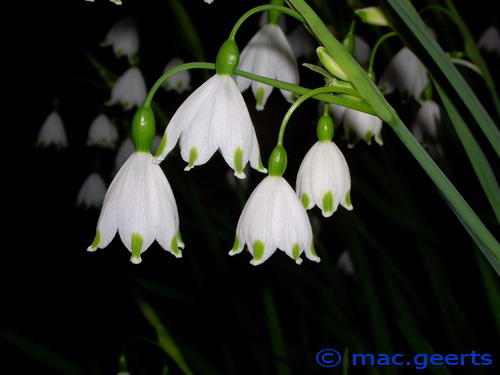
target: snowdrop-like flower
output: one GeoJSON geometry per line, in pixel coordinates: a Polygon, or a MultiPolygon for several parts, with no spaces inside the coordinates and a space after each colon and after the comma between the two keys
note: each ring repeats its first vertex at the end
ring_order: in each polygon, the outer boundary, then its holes
{"type": "Polygon", "coordinates": [[[500,35],[498,30],[495,26],[491,26],[485,30],[478,40],[478,46],[484,49],[489,52],[495,53],[500,56],[500,35]]]}
{"type": "MultiPolygon", "coordinates": [[[[178,72],[172,76],[167,79],[163,85],[163,88],[168,91],[175,90],[178,94],[183,92],[191,89],[190,84],[190,75],[189,70],[184,70],[179,72],[178,72]]],[[[168,62],[165,68],[163,74],[174,68],[185,63],[181,58],[174,58],[168,62]]]]}
{"type": "Polygon", "coordinates": [[[110,101],[106,104],[111,105],[120,103],[126,111],[135,107],[139,107],[145,100],[147,92],[145,81],[143,76],[139,69],[135,67],[131,67],[122,75],[118,78],[112,90],[110,101]]]}
{"type": "Polygon", "coordinates": [[[349,169],[346,161],[342,153],[332,140],[334,130],[334,126],[331,117],[327,115],[322,115],[318,121],[317,130],[319,141],[315,143],[305,156],[300,166],[297,177],[296,187],[297,193],[302,202],[305,209],[310,209],[316,205],[321,209],[324,217],[329,217],[335,212],[339,204],[343,205],[347,210],[352,210],[350,195],[351,183],[349,169]]]}
{"type": "MultiPolygon", "coordinates": [[[[109,0],[113,3],[117,5],[122,5],[122,4],[121,0],[109,0]]],[[[95,0],[86,0],[84,1],[91,2],[95,2],[95,0]]]]}
{"type": "Polygon", "coordinates": [[[369,44],[361,37],[357,35],[354,36],[355,40],[355,49],[354,56],[358,63],[363,66],[367,66],[369,62],[371,54],[371,48],[369,44]]]}
{"type": "Polygon", "coordinates": [[[115,126],[112,124],[107,116],[103,114],[99,114],[93,121],[90,126],[88,134],[87,143],[88,146],[92,146],[92,145],[111,148],[114,148],[118,139],[118,132],[115,126]]]}
{"type": "MultiPolygon", "coordinates": [[[[285,35],[279,25],[267,24],[261,28],[249,42],[243,50],[241,54],[241,62],[238,69],[259,75],[288,82],[294,84],[299,84],[299,78],[298,67],[291,47],[285,35]]],[[[235,79],[239,89],[243,92],[251,85],[253,93],[256,99],[256,110],[263,110],[266,102],[273,89],[271,86],[267,85],[238,76],[235,79]]],[[[293,102],[294,94],[286,90],[280,90],[288,102],[293,102]]]]}
{"type": "Polygon", "coordinates": [[[353,276],[355,273],[355,271],[352,259],[349,252],[345,249],[340,255],[337,261],[337,269],[343,272],[348,275],[353,276]]]}
{"type": "Polygon", "coordinates": [[[214,3],[213,2],[214,0],[203,0],[208,4],[214,3]]]}
{"type": "Polygon", "coordinates": [[[129,17],[125,17],[116,23],[110,30],[107,35],[105,41],[100,45],[105,46],[112,46],[114,52],[116,57],[127,56],[131,64],[139,48],[139,39],[135,20],[129,17]]]}
{"type": "Polygon", "coordinates": [[[105,248],[114,237],[117,231],[123,243],[132,254],[131,261],[136,264],[141,263],[141,254],[156,240],[166,250],[170,252],[178,258],[182,256],[180,249],[184,246],[179,233],[179,221],[176,203],[170,186],[159,165],[153,163],[153,156],[147,152],[134,152],[123,165],[113,180],[106,194],[97,226],[96,236],[88,251],[94,251],[98,248],[105,248]]]}
{"type": "Polygon", "coordinates": [[[37,145],[42,147],[46,147],[52,144],[58,148],[62,148],[67,147],[67,139],[66,134],[62,120],[58,112],[53,111],[47,118],[40,129],[38,136],[37,145]]]}
{"type": "Polygon", "coordinates": [[[344,136],[348,143],[348,147],[352,148],[360,139],[364,139],[369,146],[373,137],[379,145],[383,145],[381,133],[383,121],[378,117],[362,112],[348,108],[346,108],[343,118],[344,136]]]}
{"type": "Polygon", "coordinates": [[[78,193],[77,198],[77,205],[82,205],[88,208],[93,207],[99,208],[102,204],[106,193],[106,186],[101,176],[96,173],[91,173],[87,178],[82,185],[78,193]]]}
{"type": "Polygon", "coordinates": [[[315,55],[316,47],[316,43],[309,32],[301,25],[295,28],[288,36],[287,34],[287,39],[291,47],[293,52],[296,59],[301,58],[299,57],[311,58],[315,55]]]}
{"type": "Polygon", "coordinates": [[[286,154],[283,146],[277,146],[271,155],[269,163],[269,174],[255,189],[248,200],[242,212],[237,225],[235,243],[228,255],[234,255],[240,253],[246,245],[253,258],[250,263],[254,265],[259,265],[268,259],[278,248],[283,251],[298,264],[302,263],[301,255],[304,251],[307,258],[317,262],[321,261],[314,251],[312,230],[307,214],[294,191],[282,175],[286,166],[286,154]]]}
{"type": "MultiPolygon", "coordinates": [[[[260,152],[254,128],[244,100],[231,75],[224,73],[224,69],[218,68],[218,72],[190,95],[178,109],[167,126],[163,140],[155,157],[158,162],[162,161],[179,140],[181,156],[189,164],[184,170],[189,170],[195,166],[205,164],[219,148],[226,162],[234,171],[235,176],[242,178],[246,177],[243,171],[248,161],[253,168],[262,172],[266,171],[260,160],[260,152]]],[[[237,48],[234,41],[226,41],[221,49],[233,55],[235,60],[229,59],[234,66],[228,68],[233,74],[237,60],[237,48]]],[[[223,66],[226,59],[219,57],[224,55],[219,52],[216,65],[223,66]]]]}
{"type": "Polygon", "coordinates": [[[419,100],[420,96],[428,84],[429,80],[425,67],[415,55],[408,48],[404,47],[394,56],[382,74],[379,83],[379,87],[387,94],[393,93],[394,89],[398,89],[403,95],[411,95],[417,100],[419,100]]]}
{"type": "Polygon", "coordinates": [[[411,127],[411,130],[416,139],[424,146],[434,144],[437,142],[439,134],[439,128],[441,121],[441,114],[439,105],[435,102],[431,100],[423,102],[416,115],[411,127]]]}

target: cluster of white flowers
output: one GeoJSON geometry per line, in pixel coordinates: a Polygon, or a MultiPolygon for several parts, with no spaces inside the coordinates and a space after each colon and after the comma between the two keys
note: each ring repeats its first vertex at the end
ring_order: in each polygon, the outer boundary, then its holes
{"type": "MultiPolygon", "coordinates": [[[[94,240],[88,250],[107,247],[117,232],[130,253],[132,263],[141,263],[141,254],[155,241],[178,258],[184,245],[179,230],[179,217],[173,192],[159,165],[178,143],[181,157],[187,164],[185,171],[207,163],[218,150],[237,178],[244,179],[247,164],[257,171],[268,174],[258,185],[250,196],[240,216],[236,229],[235,243],[229,255],[240,253],[246,247],[252,256],[251,265],[263,264],[278,248],[301,265],[303,253],[311,261],[320,262],[314,247],[312,230],[307,211],[317,205],[324,217],[329,217],[341,206],[352,211],[350,170],[341,149],[333,142],[334,127],[342,125],[347,146],[351,148],[362,139],[369,145],[373,140],[382,146],[382,120],[376,116],[330,103],[319,118],[317,126],[318,140],[306,154],[299,168],[294,190],[283,177],[286,166],[286,153],[280,142],[271,154],[267,170],[262,164],[257,136],[242,93],[251,87],[258,111],[263,111],[274,87],[235,74],[235,69],[299,85],[298,57],[310,55],[314,49],[314,42],[304,28],[297,28],[287,38],[281,22],[262,19],[262,25],[240,54],[234,40],[228,39],[218,54],[228,54],[232,58],[217,58],[216,73],[192,93],[179,107],[166,127],[163,139],[154,134],[154,115],[146,101],[147,91],[143,76],[135,62],[139,47],[139,39],[135,22],[130,18],[124,18],[112,27],[102,45],[111,46],[117,57],[127,56],[130,67],[115,82],[108,105],[121,104],[124,110],[138,108],[132,124],[132,138],[127,138],[120,147],[115,160],[116,174],[106,193],[104,180],[96,173],[91,173],[78,194],[77,204],[102,208],[94,240]]],[[[440,121],[439,106],[432,100],[420,100],[430,80],[424,67],[410,50],[404,48],[395,55],[377,83],[387,95],[398,89],[403,96],[414,98],[421,106],[412,129],[422,144],[437,139],[437,125],[440,121]]],[[[87,145],[114,148],[118,140],[118,131],[105,114],[99,114],[89,128],[87,145]]],[[[174,58],[165,66],[163,88],[181,93],[190,89],[190,77],[186,70],[176,68],[184,64],[180,58],[174,58]]],[[[67,144],[60,116],[55,112],[49,116],[40,133],[39,144],[55,143],[62,147],[67,144]]],[[[353,53],[360,64],[367,65],[371,53],[369,45],[356,34],[353,53]]],[[[341,68],[319,49],[318,56],[328,70],[342,80],[347,79],[341,68]]],[[[296,101],[295,93],[281,89],[282,96],[290,103],[296,101]]]]}

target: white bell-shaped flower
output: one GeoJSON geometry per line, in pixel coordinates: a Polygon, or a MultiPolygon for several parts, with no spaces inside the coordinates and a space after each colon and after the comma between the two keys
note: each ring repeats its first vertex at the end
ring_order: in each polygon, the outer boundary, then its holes
{"type": "Polygon", "coordinates": [[[99,208],[103,203],[106,192],[106,185],[101,176],[97,173],[91,173],[87,178],[82,185],[78,193],[77,198],[77,205],[84,206],[88,208],[92,207],[99,208]]]}
{"type": "Polygon", "coordinates": [[[254,265],[259,265],[268,259],[278,248],[295,260],[298,265],[303,261],[300,257],[303,251],[308,259],[319,262],[320,258],[315,253],[311,226],[306,212],[294,191],[283,177],[273,176],[267,176],[255,189],[248,200],[242,212],[237,225],[235,244],[229,254],[234,255],[241,252],[246,245],[253,258],[250,263],[254,265]]]}
{"type": "Polygon", "coordinates": [[[489,26],[478,39],[478,47],[479,47],[491,53],[495,53],[500,56],[500,34],[498,30],[495,26],[489,26]]]}
{"type": "MultiPolygon", "coordinates": [[[[298,67],[291,47],[284,33],[279,25],[267,24],[258,31],[242,51],[239,69],[244,71],[294,84],[299,84],[299,78],[298,67]]],[[[254,95],[256,99],[256,110],[263,110],[266,102],[274,87],[238,76],[235,79],[241,93],[251,86],[254,95]]],[[[281,90],[284,97],[291,103],[294,99],[294,94],[286,90],[281,90]]]]}
{"type": "Polygon", "coordinates": [[[254,189],[241,214],[237,225],[235,243],[228,255],[234,255],[240,253],[246,245],[253,258],[250,263],[254,265],[259,265],[268,259],[278,248],[283,251],[298,264],[302,263],[301,255],[304,251],[307,258],[319,263],[320,259],[316,254],[314,248],[312,231],[308,216],[300,201],[292,188],[282,176],[287,164],[287,156],[284,148],[278,144],[271,154],[269,161],[269,175],[254,189]]]}
{"type": "MultiPolygon", "coordinates": [[[[190,75],[189,70],[185,70],[178,72],[168,78],[163,85],[163,88],[168,91],[175,90],[178,94],[183,92],[191,89],[190,84],[190,75]]],[[[181,58],[174,58],[168,62],[164,69],[163,74],[174,68],[185,63],[181,58]]]]}
{"type": "Polygon", "coordinates": [[[147,152],[134,152],[127,160],[115,176],[106,194],[97,226],[96,236],[88,251],[94,251],[98,248],[103,248],[107,246],[118,232],[123,243],[132,254],[131,261],[136,264],[141,263],[141,254],[156,240],[164,249],[170,252],[178,258],[182,256],[180,249],[184,246],[179,233],[179,221],[177,208],[174,196],[170,186],[164,174],[159,165],[153,163],[153,156],[147,152]]]}
{"type": "Polygon", "coordinates": [[[118,139],[118,132],[116,128],[105,114],[100,114],[94,119],[89,128],[88,136],[87,141],[87,146],[98,146],[108,148],[114,148],[118,139]]]}
{"type": "Polygon", "coordinates": [[[135,56],[137,54],[139,47],[139,38],[135,20],[130,17],[125,17],[119,21],[111,28],[101,46],[112,46],[114,52],[116,57],[127,56],[130,63],[132,64],[135,56]]]}
{"type": "Polygon", "coordinates": [[[350,254],[348,250],[343,250],[338,259],[337,260],[337,269],[342,272],[346,274],[351,276],[355,275],[355,271],[353,262],[350,254]]]}
{"type": "Polygon", "coordinates": [[[316,205],[321,209],[324,217],[329,217],[336,211],[339,204],[352,211],[351,197],[350,196],[351,182],[348,165],[342,153],[332,140],[334,126],[331,117],[327,115],[322,115],[318,121],[317,130],[319,141],[315,143],[305,156],[300,166],[297,177],[296,186],[297,193],[305,209],[310,209],[316,205]]]}
{"type": "Polygon", "coordinates": [[[416,139],[423,145],[426,146],[431,144],[435,144],[438,140],[439,134],[439,128],[441,121],[441,113],[439,105],[435,102],[431,100],[423,102],[416,115],[411,126],[411,130],[416,139]]]}
{"type": "Polygon", "coordinates": [[[293,29],[291,33],[287,35],[287,39],[291,47],[293,52],[296,59],[303,57],[308,59],[312,59],[315,55],[317,43],[311,35],[304,26],[300,25],[293,29]]]}
{"type": "Polygon", "coordinates": [[[189,163],[185,170],[189,170],[195,166],[205,164],[219,148],[226,162],[235,172],[235,176],[242,178],[246,177],[243,171],[248,161],[253,168],[262,172],[266,171],[260,160],[260,152],[254,128],[245,102],[232,77],[228,75],[216,74],[208,80],[188,97],[178,109],[167,126],[164,138],[155,157],[158,163],[163,160],[179,141],[182,158],[189,163]]]}
{"type": "Polygon", "coordinates": [[[67,138],[63,122],[58,112],[54,111],[49,114],[49,115],[44,122],[41,127],[38,135],[37,146],[46,147],[50,145],[54,145],[58,148],[62,148],[67,147],[67,138]]]}
{"type": "Polygon", "coordinates": [[[358,63],[364,67],[368,66],[371,55],[371,48],[369,44],[361,37],[357,35],[355,35],[355,47],[354,56],[358,63]]]}
{"type": "Polygon", "coordinates": [[[383,142],[381,134],[382,126],[382,121],[379,117],[369,114],[348,108],[346,108],[343,118],[344,134],[344,139],[346,139],[349,148],[352,148],[360,139],[364,139],[368,145],[370,145],[373,137],[379,145],[383,145],[383,142]]]}
{"type": "Polygon", "coordinates": [[[120,103],[126,111],[136,107],[140,107],[146,98],[147,94],[147,90],[144,78],[140,70],[135,67],[131,67],[123,74],[118,78],[112,90],[110,101],[106,104],[111,105],[120,103]]]}
{"type": "Polygon", "coordinates": [[[429,80],[425,67],[409,48],[403,47],[392,59],[381,75],[378,86],[383,90],[385,94],[390,94],[396,89],[404,95],[412,96],[418,101],[421,95],[428,84],[429,80]]]}

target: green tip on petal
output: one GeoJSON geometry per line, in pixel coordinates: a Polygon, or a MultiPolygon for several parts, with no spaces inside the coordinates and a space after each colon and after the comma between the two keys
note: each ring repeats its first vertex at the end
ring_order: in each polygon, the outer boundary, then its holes
{"type": "Polygon", "coordinates": [[[98,248],[100,241],[100,231],[98,230],[97,229],[95,237],[92,243],[87,249],[87,251],[94,251],[98,248]]]}
{"type": "Polygon", "coordinates": [[[142,262],[141,255],[141,251],[143,243],[143,238],[139,234],[135,233],[133,234],[132,235],[132,239],[131,243],[132,251],[131,262],[135,264],[138,264],[142,262]]]}
{"type": "Polygon", "coordinates": [[[178,247],[183,248],[185,245],[183,239],[182,239],[180,231],[178,231],[177,234],[177,241],[178,247]]]}
{"type": "MultiPolygon", "coordinates": [[[[314,247],[314,243],[312,241],[310,247],[308,259],[312,260],[316,262],[320,262],[321,259],[319,257],[316,252],[314,247]]],[[[306,256],[308,255],[306,251],[306,256]]]]}
{"type": "Polygon", "coordinates": [[[259,261],[263,258],[264,254],[265,247],[264,243],[258,240],[256,240],[253,244],[254,252],[252,262],[255,263],[259,261]]]}
{"type": "Polygon", "coordinates": [[[182,257],[182,254],[180,250],[179,249],[177,241],[178,241],[178,236],[176,235],[174,235],[171,241],[171,252],[178,258],[182,257]]]}
{"type": "Polygon", "coordinates": [[[165,132],[160,143],[156,152],[155,157],[156,158],[160,157],[163,153],[166,147],[167,143],[167,136],[166,132],[165,132]]]}
{"type": "Polygon", "coordinates": [[[302,263],[302,259],[300,257],[300,248],[298,243],[295,243],[292,249],[292,253],[293,259],[297,262],[295,263],[300,265],[302,263]]]}
{"type": "Polygon", "coordinates": [[[186,166],[185,171],[188,171],[194,167],[194,164],[197,159],[198,155],[198,152],[196,148],[194,147],[190,150],[189,159],[189,163],[187,167],[186,166]]]}
{"type": "Polygon", "coordinates": [[[382,136],[381,133],[378,133],[375,137],[375,141],[380,145],[382,146],[383,144],[382,136]]]}
{"type": "Polygon", "coordinates": [[[242,249],[240,249],[240,244],[239,240],[237,236],[235,236],[235,239],[234,244],[232,248],[229,253],[231,256],[236,254],[240,252],[241,252],[242,249]]]}
{"type": "Polygon", "coordinates": [[[234,155],[234,159],[235,171],[234,175],[239,178],[242,179],[246,177],[243,171],[243,152],[240,147],[237,147],[237,148],[234,155]]]}
{"type": "Polygon", "coordinates": [[[303,193],[301,197],[301,199],[304,209],[309,209],[309,206],[310,200],[307,194],[305,193],[303,193]]]}
{"type": "Polygon", "coordinates": [[[371,141],[373,137],[373,133],[372,131],[368,131],[365,135],[365,140],[368,145],[371,145],[371,141]]]}
{"type": "Polygon", "coordinates": [[[345,204],[347,209],[352,210],[353,208],[351,201],[351,197],[350,192],[349,190],[346,194],[345,200],[345,204]]]}
{"type": "Polygon", "coordinates": [[[258,158],[258,169],[260,172],[267,173],[267,170],[263,164],[260,155],[258,158]]]}
{"type": "Polygon", "coordinates": [[[260,86],[259,86],[257,90],[256,101],[256,109],[259,110],[259,111],[264,109],[263,101],[264,97],[265,91],[264,87],[260,86]]]}
{"type": "Polygon", "coordinates": [[[323,197],[322,203],[323,207],[322,214],[323,212],[323,216],[327,217],[332,215],[334,206],[334,199],[331,191],[328,191],[323,197]]]}

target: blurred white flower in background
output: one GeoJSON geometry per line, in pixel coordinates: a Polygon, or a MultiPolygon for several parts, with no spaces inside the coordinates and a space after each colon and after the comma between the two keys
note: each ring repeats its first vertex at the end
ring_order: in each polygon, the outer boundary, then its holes
{"type": "Polygon", "coordinates": [[[54,111],[49,114],[49,115],[44,122],[41,127],[38,135],[37,146],[44,147],[51,145],[55,145],[58,149],[68,147],[66,132],[64,127],[63,122],[58,112],[54,111]]]}

